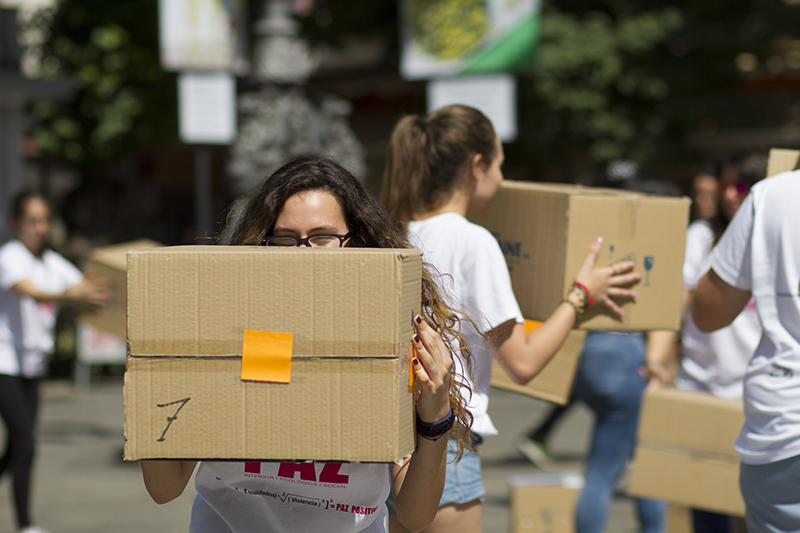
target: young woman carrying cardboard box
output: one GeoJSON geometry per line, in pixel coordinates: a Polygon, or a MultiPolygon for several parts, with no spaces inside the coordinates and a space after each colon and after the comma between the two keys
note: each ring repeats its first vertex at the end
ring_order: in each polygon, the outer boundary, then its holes
{"type": "MultiPolygon", "coordinates": [[[[451,434],[461,448],[466,447],[471,419],[463,394],[468,393],[454,372],[452,355],[441,337],[460,340],[458,317],[445,305],[432,277],[423,269],[422,297],[423,313],[414,318],[416,333],[411,340],[417,353],[412,365],[421,389],[416,403],[418,440],[416,451],[402,464],[332,463],[256,463],[258,475],[253,475],[251,463],[200,461],[196,477],[198,495],[192,510],[191,533],[230,533],[309,531],[346,532],[387,532],[388,516],[385,502],[392,489],[399,519],[410,530],[419,531],[428,526],[435,516],[444,483],[447,442],[451,434]],[[323,474],[337,483],[296,484],[293,476],[280,475],[293,468],[316,473],[320,481],[323,474]]],[[[266,180],[262,187],[232,209],[228,227],[221,239],[222,244],[317,247],[410,248],[402,230],[349,172],[331,161],[302,158],[285,165],[266,180]]],[[[141,461],[146,488],[157,503],[169,502],[182,494],[198,463],[194,461],[141,461]]],[[[461,357],[470,360],[469,350],[462,351],[461,357]]]]}
{"type": "MultiPolygon", "coordinates": [[[[458,104],[437,109],[428,116],[411,115],[400,120],[392,133],[383,184],[382,201],[390,213],[407,225],[411,241],[438,270],[452,280],[452,292],[459,307],[476,310],[477,329],[467,325],[465,333],[468,345],[474,347],[475,368],[470,409],[475,419],[473,430],[479,440],[497,433],[487,413],[492,354],[496,355],[514,381],[523,385],[532,379],[556,352],[587,307],[592,303],[615,318],[625,315],[613,298],[625,300],[637,296],[628,287],[638,282],[642,275],[632,273],[634,262],[625,262],[602,268],[593,267],[603,239],[594,242],[564,301],[541,326],[526,334],[521,313],[512,289],[507,264],[497,241],[487,230],[466,220],[467,213],[485,213],[503,178],[501,168],[504,158],[502,146],[489,119],[476,109],[458,104]]],[[[447,479],[439,513],[429,531],[478,532],[481,526],[481,499],[484,494],[480,476],[480,461],[476,454],[467,451],[460,462],[449,461],[447,479]]]]}

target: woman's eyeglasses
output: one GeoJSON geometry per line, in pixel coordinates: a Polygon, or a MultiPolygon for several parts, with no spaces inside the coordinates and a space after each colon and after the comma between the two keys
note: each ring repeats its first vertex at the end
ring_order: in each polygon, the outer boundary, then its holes
{"type": "Polygon", "coordinates": [[[355,233],[351,231],[344,235],[330,234],[320,234],[311,236],[304,238],[299,238],[292,236],[267,236],[262,242],[262,246],[297,247],[304,245],[310,247],[342,247],[343,243],[355,233]]]}

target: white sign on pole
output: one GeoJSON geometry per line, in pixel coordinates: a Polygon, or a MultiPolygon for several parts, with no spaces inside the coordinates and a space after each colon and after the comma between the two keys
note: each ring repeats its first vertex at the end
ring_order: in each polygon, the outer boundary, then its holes
{"type": "Polygon", "coordinates": [[[215,73],[186,73],[179,75],[178,81],[179,91],[179,131],[182,142],[192,144],[230,144],[236,137],[236,85],[234,77],[225,71],[215,73]]]}
{"type": "Polygon", "coordinates": [[[241,73],[245,67],[245,62],[241,31],[246,25],[243,0],[159,0],[159,30],[161,61],[164,70],[185,70],[190,69],[227,70],[232,69],[241,73]]]}
{"type": "Polygon", "coordinates": [[[491,121],[498,136],[503,142],[511,142],[516,139],[517,130],[516,81],[512,75],[501,74],[488,76],[455,78],[430,81],[427,86],[428,112],[449,104],[461,104],[476,108],[486,115],[491,121]]]}

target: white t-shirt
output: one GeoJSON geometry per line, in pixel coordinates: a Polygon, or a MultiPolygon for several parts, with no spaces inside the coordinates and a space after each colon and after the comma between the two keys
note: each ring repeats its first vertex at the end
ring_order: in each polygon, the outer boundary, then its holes
{"type": "MultiPolygon", "coordinates": [[[[711,333],[703,333],[696,327],[688,308],[682,331],[681,368],[675,382],[678,388],[707,391],[719,397],[734,400],[742,400],[743,380],[748,363],[760,339],[762,331],[754,303],[752,299],[731,325],[711,333]]],[[[701,276],[707,271],[710,264],[709,255],[713,246],[714,233],[709,223],[703,219],[690,224],[687,232],[685,261],[683,267],[683,288],[689,290],[694,290],[701,276]]]]}
{"type": "MultiPolygon", "coordinates": [[[[469,407],[474,418],[472,431],[484,437],[495,435],[497,431],[487,413],[491,374],[491,354],[487,348],[482,335],[509,320],[523,323],[523,318],[512,289],[508,268],[499,245],[489,231],[468,221],[457,213],[446,213],[421,221],[409,222],[409,236],[412,244],[423,252],[423,259],[435,267],[442,276],[440,285],[449,297],[455,309],[469,314],[479,330],[466,323],[462,332],[472,352],[474,380],[471,384],[472,396],[469,407]]],[[[463,362],[457,358],[459,371],[465,374],[463,362]]]]}
{"type": "Polygon", "coordinates": [[[749,464],[768,464],[800,454],[800,209],[796,206],[800,194],[800,170],[777,175],[757,183],[742,204],[711,256],[711,266],[721,279],[733,287],[751,291],[764,329],[760,343],[750,361],[744,381],[745,423],[735,445],[743,462],[749,464]]]}
{"type": "Polygon", "coordinates": [[[385,504],[390,490],[389,465],[376,463],[270,462],[201,462],[196,473],[195,482],[198,494],[192,510],[190,533],[226,533],[345,532],[387,533],[388,529],[388,512],[385,504]]]}
{"type": "Polygon", "coordinates": [[[11,240],[0,248],[0,374],[30,377],[45,375],[47,367],[47,355],[54,350],[54,330],[57,311],[57,305],[50,303],[40,303],[15,291],[11,288],[20,281],[28,279],[41,291],[47,293],[61,293],[80,282],[83,276],[75,266],[54,251],[46,249],[39,258],[35,256],[19,240],[11,240]]]}

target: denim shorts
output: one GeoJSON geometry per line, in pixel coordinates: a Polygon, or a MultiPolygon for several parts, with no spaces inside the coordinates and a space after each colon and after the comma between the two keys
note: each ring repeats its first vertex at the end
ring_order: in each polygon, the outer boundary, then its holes
{"type": "Polygon", "coordinates": [[[448,444],[445,487],[439,505],[443,506],[447,504],[462,504],[485,497],[485,490],[481,478],[479,456],[473,452],[465,450],[460,462],[456,462],[457,455],[455,442],[451,439],[448,444]]]}
{"type": "MultiPolygon", "coordinates": [[[[445,484],[439,507],[449,504],[462,504],[478,499],[482,499],[485,493],[480,474],[480,457],[473,452],[465,450],[460,462],[456,462],[457,455],[455,442],[451,439],[448,443],[446,473],[445,484]]],[[[391,490],[386,503],[390,516],[396,515],[395,506],[391,490]]]]}

